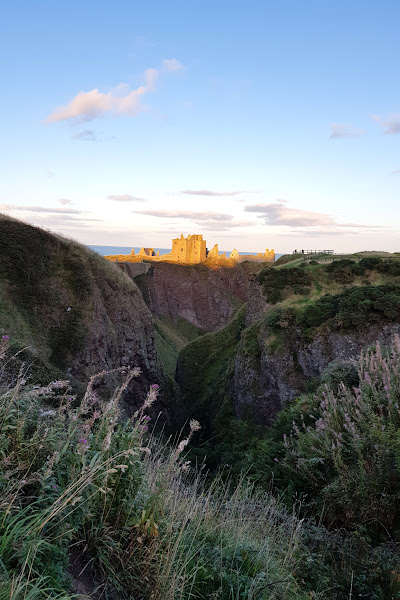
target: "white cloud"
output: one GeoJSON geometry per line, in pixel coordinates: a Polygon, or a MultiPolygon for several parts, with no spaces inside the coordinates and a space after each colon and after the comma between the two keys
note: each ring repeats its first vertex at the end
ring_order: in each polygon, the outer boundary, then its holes
{"type": "Polygon", "coordinates": [[[353,126],[349,124],[339,123],[332,123],[330,127],[331,127],[330,139],[352,138],[359,137],[365,134],[365,130],[358,129],[353,126]]]}
{"type": "Polygon", "coordinates": [[[0,204],[0,210],[11,211],[24,211],[38,213],[68,214],[84,214],[87,212],[76,209],[66,208],[57,208],[34,206],[26,206],[7,204],[0,204]]]}
{"type": "Polygon", "coordinates": [[[278,200],[277,202],[268,204],[247,205],[244,210],[248,212],[258,213],[260,217],[264,219],[267,225],[278,226],[288,226],[298,228],[318,228],[326,233],[339,229],[341,230],[350,228],[357,229],[361,228],[366,229],[375,229],[380,227],[376,226],[363,225],[355,223],[339,223],[329,214],[292,208],[286,206],[284,201],[278,200]]]}
{"type": "Polygon", "coordinates": [[[181,194],[195,195],[208,196],[218,196],[223,197],[234,196],[242,194],[259,193],[257,190],[253,191],[240,190],[236,191],[224,192],[220,192],[209,190],[183,190],[181,194]]]}
{"type": "MultiPolygon", "coordinates": [[[[144,75],[145,83],[135,89],[131,90],[128,85],[122,84],[116,88],[106,93],[102,93],[97,88],[87,92],[80,91],[67,105],[56,108],[47,118],[47,122],[71,121],[75,123],[79,123],[88,122],[106,115],[117,117],[123,116],[134,117],[145,110],[141,103],[142,97],[151,92],[155,92],[155,85],[161,71],[173,72],[184,68],[176,59],[168,59],[163,61],[162,70],[150,68],[146,70],[144,75]]],[[[76,139],[88,139],[87,135],[81,138],[76,139]]],[[[91,133],[93,133],[89,130],[85,130],[91,133]]]]}
{"type": "Polygon", "coordinates": [[[123,194],[121,195],[110,195],[109,194],[108,199],[121,202],[145,202],[145,199],[143,198],[136,197],[129,194],[123,194]]]}
{"type": "Polygon", "coordinates": [[[167,72],[174,72],[182,70],[184,70],[184,66],[177,60],[175,58],[171,59],[167,59],[163,60],[163,70],[167,72]]]}
{"type": "Polygon", "coordinates": [[[153,217],[182,220],[182,219],[191,221],[200,227],[204,230],[222,231],[240,227],[253,226],[254,222],[235,220],[232,215],[224,213],[218,213],[210,211],[198,212],[175,210],[147,210],[145,211],[132,211],[136,214],[141,214],[153,217]]]}
{"type": "Polygon", "coordinates": [[[68,199],[59,199],[58,202],[62,205],[71,205],[73,204],[72,200],[68,199]]]}
{"type": "Polygon", "coordinates": [[[80,141],[89,141],[91,142],[98,141],[97,137],[94,131],[92,130],[87,130],[87,129],[79,132],[73,135],[72,138],[73,139],[80,141]]]}
{"type": "Polygon", "coordinates": [[[383,129],[385,134],[390,135],[400,134],[400,114],[394,114],[387,117],[383,117],[378,115],[374,115],[373,118],[376,122],[380,124],[383,129]]]}

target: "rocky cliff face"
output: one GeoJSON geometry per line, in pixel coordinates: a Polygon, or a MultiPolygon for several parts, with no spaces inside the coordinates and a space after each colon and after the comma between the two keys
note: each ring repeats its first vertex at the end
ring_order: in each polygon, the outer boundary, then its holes
{"type": "MultiPolygon", "coordinates": [[[[18,221],[0,217],[0,334],[8,334],[16,351],[25,346],[29,348],[27,360],[32,363],[31,379],[47,383],[50,375],[67,376],[71,381],[85,383],[93,374],[123,366],[139,366],[143,374],[133,381],[124,398],[127,412],[131,414],[142,402],[150,384],[161,383],[165,393],[164,381],[159,365],[155,347],[152,317],[135,283],[116,267],[85,247],[18,221]],[[35,369],[39,363],[42,369],[35,369]]],[[[108,376],[101,381],[110,391],[121,380],[120,376],[108,376]]],[[[172,412],[161,399],[155,410],[164,414],[164,420],[170,420],[172,412]]]]}
{"type": "MultiPolygon", "coordinates": [[[[374,291],[373,285],[356,285],[353,299],[356,304],[349,304],[346,294],[350,288],[335,287],[339,296],[324,295],[305,298],[303,294],[293,294],[289,288],[284,299],[272,304],[265,299],[268,294],[272,297],[271,289],[263,289],[258,276],[250,278],[247,289],[248,298],[243,319],[233,338],[230,325],[217,332],[191,343],[178,357],[177,374],[184,401],[190,412],[192,405],[200,406],[203,414],[217,410],[212,401],[218,394],[229,401],[237,418],[247,418],[264,425],[270,424],[280,410],[312,386],[331,363],[344,363],[357,360],[362,350],[378,341],[383,345],[388,345],[395,334],[400,333],[400,302],[395,288],[385,287],[381,300],[368,300],[368,293],[374,291]],[[325,305],[333,306],[340,296],[342,304],[335,317],[329,316],[322,327],[318,323],[325,305]],[[306,306],[315,312],[308,312],[318,324],[311,325],[301,319],[302,308],[306,306]],[[187,383],[193,379],[197,384],[191,388],[187,383]],[[206,345],[209,349],[205,354],[201,347],[206,345]],[[229,339],[229,349],[223,344],[229,339]],[[222,364],[224,356],[229,358],[222,364]]],[[[314,277],[319,277],[327,287],[330,283],[324,271],[318,271],[314,277]]],[[[276,296],[279,289],[272,279],[272,290],[276,296]]],[[[293,277],[298,275],[294,271],[287,274],[293,277]]],[[[376,274],[370,272],[369,277],[373,280],[376,274]]],[[[285,285],[286,278],[279,275],[285,285]]]]}
{"type": "MultiPolygon", "coordinates": [[[[135,279],[151,312],[156,316],[164,315],[174,320],[184,318],[192,324],[206,331],[214,331],[228,324],[236,311],[248,298],[251,273],[259,269],[258,265],[249,264],[240,265],[230,268],[211,269],[203,265],[188,266],[171,264],[155,264],[151,266],[147,273],[140,276],[135,279]]],[[[126,264],[122,268],[130,275],[130,265],[126,264]]]]}
{"type": "Polygon", "coordinates": [[[300,393],[305,391],[307,382],[320,375],[331,362],[357,361],[362,350],[378,341],[383,345],[388,345],[395,334],[400,334],[400,323],[388,325],[361,328],[345,333],[331,332],[319,335],[312,341],[307,343],[302,337],[301,331],[292,330],[276,350],[271,351],[271,333],[266,326],[258,334],[256,343],[258,347],[249,352],[242,343],[238,346],[235,358],[233,381],[231,385],[231,397],[235,413],[240,418],[249,417],[260,423],[269,424],[280,410],[290,402],[300,393]]]}

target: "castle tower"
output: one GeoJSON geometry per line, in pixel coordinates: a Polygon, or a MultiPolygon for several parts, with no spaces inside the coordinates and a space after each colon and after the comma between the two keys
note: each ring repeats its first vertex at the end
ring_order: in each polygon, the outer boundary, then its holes
{"type": "Polygon", "coordinates": [[[202,235],[189,235],[186,239],[183,234],[178,238],[172,239],[172,248],[171,257],[173,261],[189,264],[197,264],[204,261],[206,257],[206,241],[204,240],[202,235]]]}

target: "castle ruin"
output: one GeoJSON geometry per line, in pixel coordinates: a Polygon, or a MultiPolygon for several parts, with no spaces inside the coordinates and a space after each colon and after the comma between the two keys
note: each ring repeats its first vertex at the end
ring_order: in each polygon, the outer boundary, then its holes
{"type": "Polygon", "coordinates": [[[216,244],[209,252],[206,247],[206,242],[201,234],[188,235],[186,238],[181,233],[181,237],[172,239],[172,249],[170,253],[160,255],[159,251],[155,252],[153,248],[141,248],[140,252],[136,255],[133,248],[129,255],[113,255],[105,256],[106,259],[115,262],[139,262],[146,261],[179,263],[188,265],[202,263],[206,261],[210,262],[231,263],[233,260],[235,263],[248,261],[255,262],[274,262],[275,258],[275,254],[273,249],[266,249],[265,253],[259,253],[255,255],[241,255],[235,248],[227,258],[225,253],[219,255],[218,244],[216,244]]]}

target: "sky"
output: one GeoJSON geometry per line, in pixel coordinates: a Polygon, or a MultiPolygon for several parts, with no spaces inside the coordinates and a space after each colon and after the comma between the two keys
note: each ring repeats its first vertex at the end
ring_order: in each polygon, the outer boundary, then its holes
{"type": "Polygon", "coordinates": [[[400,3],[396,0],[334,0],[279,0],[186,0],[40,1],[4,0],[0,24],[1,122],[0,149],[0,211],[87,244],[133,246],[171,247],[172,236],[202,233],[210,249],[217,242],[222,250],[259,251],[274,247],[279,254],[297,249],[333,249],[337,252],[369,250],[400,251],[400,3]]]}

